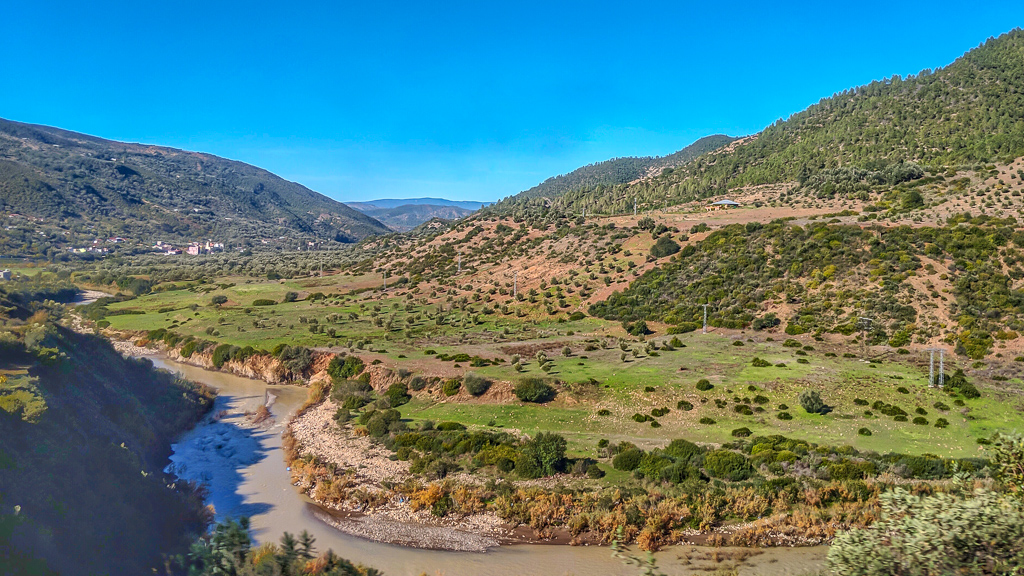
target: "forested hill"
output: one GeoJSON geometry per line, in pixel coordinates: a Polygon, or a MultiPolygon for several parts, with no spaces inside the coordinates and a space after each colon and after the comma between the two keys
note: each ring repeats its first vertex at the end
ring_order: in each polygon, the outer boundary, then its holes
{"type": "Polygon", "coordinates": [[[501,203],[505,205],[528,199],[556,197],[571,191],[632,182],[665,168],[684,164],[702,154],[722,147],[736,139],[725,135],[713,135],[699,139],[688,146],[674,153],[661,157],[629,157],[617,158],[584,166],[566,174],[553,177],[501,203]]]}
{"type": "Polygon", "coordinates": [[[370,235],[388,233],[385,225],[341,203],[254,166],[210,155],[163,147],[117,142],[44,126],[32,125],[0,119],[0,210],[36,218],[144,242],[213,239],[236,245],[257,242],[263,238],[280,238],[355,241],[370,235]]]}
{"type": "Polygon", "coordinates": [[[724,194],[743,186],[800,182],[803,193],[820,196],[859,192],[875,183],[884,183],[886,173],[902,172],[906,163],[916,163],[933,172],[992,163],[1005,163],[1024,154],[1024,31],[1016,29],[982,44],[942,69],[926,70],[905,78],[896,76],[843,91],[724,149],[699,156],[696,160],[638,182],[577,188],[545,206],[538,201],[519,202],[517,209],[533,211],[553,209],[574,214],[589,206],[588,212],[621,213],[633,210],[634,197],[639,199],[641,210],[724,194]]]}

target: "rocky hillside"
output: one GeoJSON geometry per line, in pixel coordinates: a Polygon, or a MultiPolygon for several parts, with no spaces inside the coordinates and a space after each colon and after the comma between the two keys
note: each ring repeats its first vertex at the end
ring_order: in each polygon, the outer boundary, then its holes
{"type": "Polygon", "coordinates": [[[206,240],[210,238],[237,246],[282,237],[300,240],[326,240],[349,242],[389,231],[381,222],[294,182],[289,182],[265,170],[247,164],[210,155],[156,146],[117,142],[49,127],[0,120],[0,212],[14,213],[75,231],[88,230],[103,236],[118,236],[141,242],[206,240]]]}

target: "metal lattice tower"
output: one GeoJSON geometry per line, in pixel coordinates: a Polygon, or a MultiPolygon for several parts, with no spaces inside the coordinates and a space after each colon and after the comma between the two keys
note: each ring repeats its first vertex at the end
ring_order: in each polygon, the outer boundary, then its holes
{"type": "Polygon", "coordinates": [[[858,317],[858,325],[860,328],[862,335],[862,356],[866,356],[867,340],[866,335],[871,326],[872,319],[868,317],[858,317]]]}

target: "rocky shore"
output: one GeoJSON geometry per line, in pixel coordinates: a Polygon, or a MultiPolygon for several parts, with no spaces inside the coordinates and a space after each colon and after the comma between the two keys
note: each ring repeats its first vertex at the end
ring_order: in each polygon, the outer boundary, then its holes
{"type": "Polygon", "coordinates": [[[351,427],[340,429],[332,418],[338,407],[328,399],[296,416],[288,425],[300,455],[310,455],[348,472],[347,480],[352,489],[375,495],[385,503],[367,509],[345,503],[338,506],[317,497],[317,485],[298,485],[323,508],[334,510],[337,514],[317,513],[318,517],[342,531],[371,540],[414,547],[460,551],[484,551],[512,537],[514,532],[494,513],[482,513],[456,518],[437,518],[425,510],[414,510],[402,496],[387,489],[385,483],[398,484],[412,478],[407,462],[391,459],[391,453],[368,438],[352,433],[351,427]]]}

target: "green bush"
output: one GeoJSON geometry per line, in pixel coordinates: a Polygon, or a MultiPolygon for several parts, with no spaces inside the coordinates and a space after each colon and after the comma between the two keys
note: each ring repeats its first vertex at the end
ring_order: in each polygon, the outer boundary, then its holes
{"type": "Polygon", "coordinates": [[[798,398],[801,405],[807,413],[814,414],[819,414],[823,412],[825,408],[825,405],[817,391],[813,390],[804,390],[799,396],[798,398]]]}
{"type": "Polygon", "coordinates": [[[768,367],[772,366],[772,363],[766,360],[762,359],[756,356],[752,361],[752,367],[768,367]]]}
{"type": "Polygon", "coordinates": [[[680,461],[689,461],[695,456],[703,454],[704,449],[693,443],[684,439],[675,439],[664,449],[664,453],[680,461]]]}
{"type": "Polygon", "coordinates": [[[792,420],[792,415],[788,412],[781,412],[777,414],[777,418],[781,420],[792,420]]]}
{"type": "Polygon", "coordinates": [[[712,425],[717,424],[715,420],[709,417],[702,417],[699,421],[700,424],[705,425],[712,425]]]}
{"type": "Polygon", "coordinates": [[[945,428],[949,426],[949,421],[944,418],[939,417],[936,421],[934,425],[937,428],[945,428]]]}
{"type": "Polygon", "coordinates": [[[270,306],[278,304],[276,301],[268,299],[255,299],[252,304],[254,306],[270,306]]]}
{"type": "Polygon", "coordinates": [[[749,437],[752,433],[750,429],[746,427],[740,427],[742,428],[735,429],[731,431],[731,436],[741,438],[749,437]]]}
{"type": "MultiPolygon", "coordinates": [[[[667,334],[671,335],[682,334],[692,332],[701,327],[701,325],[695,322],[679,322],[676,326],[670,326],[667,330],[667,334]]],[[[673,346],[679,347],[674,344],[673,346]]]]}
{"type": "Polygon", "coordinates": [[[1024,565],[1024,508],[997,492],[979,491],[965,497],[954,494],[914,495],[900,487],[881,495],[882,517],[868,528],[851,530],[837,534],[828,552],[828,567],[835,576],[887,576],[895,574],[956,574],[976,576],[1015,573],[1017,568],[1024,565]]]}
{"type": "Polygon", "coordinates": [[[693,410],[693,404],[686,400],[680,400],[677,404],[677,409],[685,411],[693,410]]]}
{"type": "Polygon", "coordinates": [[[858,434],[862,436],[871,436],[872,434],[871,430],[865,427],[863,427],[858,429],[858,434]]]}
{"type": "Polygon", "coordinates": [[[442,392],[447,396],[457,395],[462,386],[462,382],[456,378],[452,378],[447,380],[446,380],[442,386],[442,392]]]}
{"type": "Polygon", "coordinates": [[[597,411],[597,415],[600,416],[608,416],[611,414],[610,410],[606,409],[601,409],[597,411]]]}
{"type": "Polygon", "coordinates": [[[616,470],[629,471],[636,470],[645,454],[642,450],[635,448],[630,448],[618,454],[613,458],[612,465],[616,470]]]}
{"type": "Polygon", "coordinates": [[[410,401],[411,397],[408,393],[408,388],[406,384],[399,382],[389,386],[384,395],[384,397],[388,399],[391,406],[396,407],[403,405],[410,401]]]}
{"type": "Polygon", "coordinates": [[[650,254],[655,258],[662,258],[677,253],[680,249],[680,245],[665,234],[664,236],[659,237],[650,250],[650,254]]]}
{"type": "Polygon", "coordinates": [[[474,396],[479,396],[485,393],[491,386],[491,381],[475,373],[468,373],[464,375],[463,383],[469,393],[474,396]]]}
{"type": "Polygon", "coordinates": [[[455,422],[447,421],[436,424],[436,429],[440,431],[462,431],[467,429],[465,425],[455,422]]]}
{"type": "Polygon", "coordinates": [[[540,403],[544,403],[549,401],[554,398],[556,394],[556,390],[551,386],[539,378],[521,378],[515,386],[514,391],[515,395],[523,402],[540,403]]]}
{"type": "Polygon", "coordinates": [[[328,365],[327,372],[335,382],[351,379],[360,374],[366,366],[358,356],[348,355],[343,358],[339,356],[334,356],[328,365]]]}
{"type": "Polygon", "coordinates": [[[702,379],[697,382],[696,387],[697,391],[706,391],[710,390],[715,386],[706,379],[702,379]]]}
{"type": "Polygon", "coordinates": [[[741,454],[727,450],[720,449],[707,452],[704,457],[704,467],[710,476],[733,481],[740,481],[745,480],[753,476],[755,472],[746,457],[741,454]]]}

